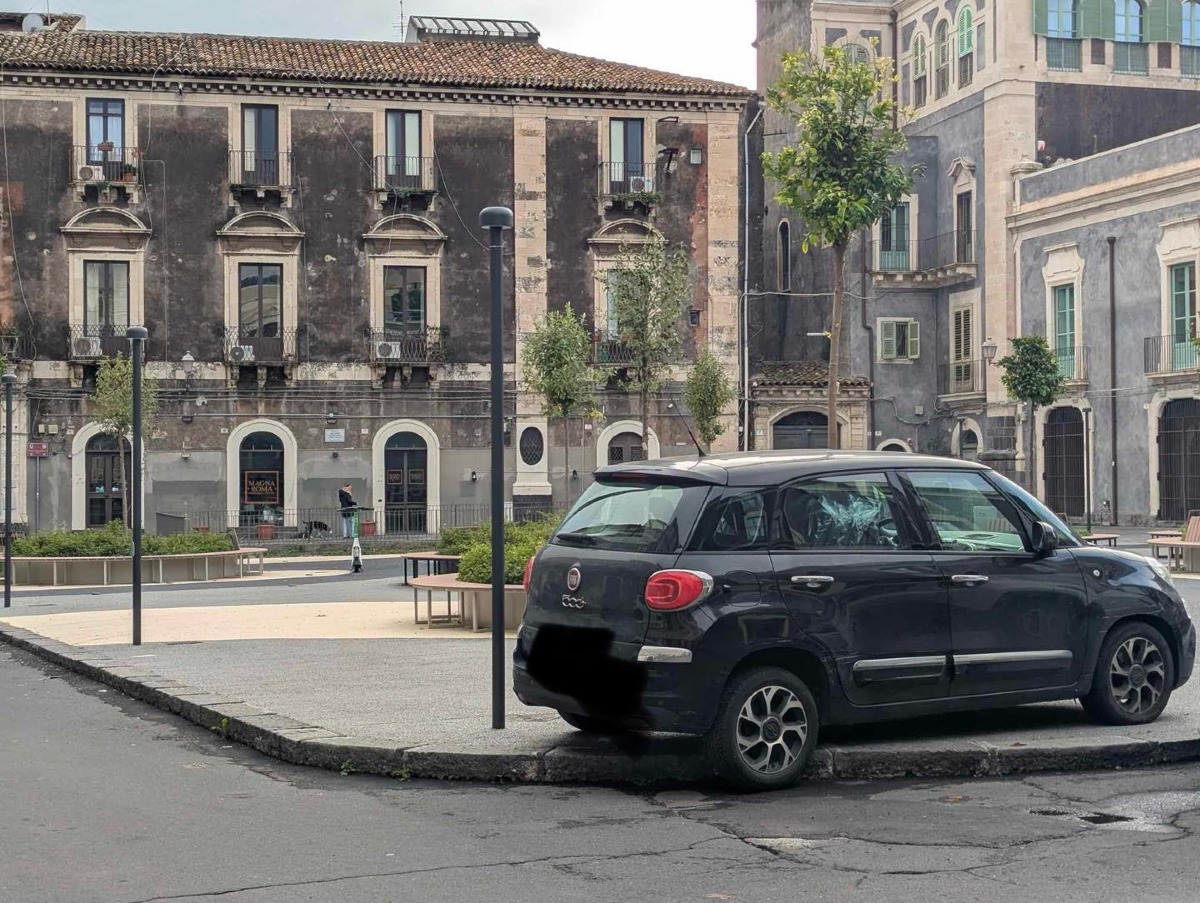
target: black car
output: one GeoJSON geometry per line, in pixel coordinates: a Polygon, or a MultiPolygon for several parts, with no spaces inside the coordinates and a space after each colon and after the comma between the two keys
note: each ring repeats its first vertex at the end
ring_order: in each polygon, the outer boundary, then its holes
{"type": "Polygon", "coordinates": [[[1154,559],[1084,544],[1053,512],[1018,486],[980,464],[910,454],[785,451],[642,462],[602,468],[553,536],[526,567],[528,603],[514,655],[514,689],[524,704],[553,707],[574,728],[597,733],[660,731],[706,735],[715,770],[741,789],[775,788],[796,781],[815,745],[820,727],[1077,697],[1097,720],[1125,726],[1157,719],[1174,689],[1190,678],[1195,652],[1195,630],[1165,568],[1154,559]]]}

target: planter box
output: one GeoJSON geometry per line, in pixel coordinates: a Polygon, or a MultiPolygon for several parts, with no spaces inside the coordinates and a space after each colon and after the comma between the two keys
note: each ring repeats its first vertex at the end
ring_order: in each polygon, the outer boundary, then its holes
{"type": "Polygon", "coordinates": [[[376,535],[376,523],[372,521],[373,522],[360,522],[360,536],[364,537],[376,535]]]}
{"type": "MultiPolygon", "coordinates": [[[[431,604],[434,593],[443,598],[445,593],[457,593],[460,599],[463,624],[477,630],[490,628],[492,624],[491,611],[491,586],[484,584],[466,583],[459,580],[456,574],[439,575],[413,578],[411,584],[415,589],[428,591],[426,602],[431,604]]],[[[511,632],[519,627],[527,605],[527,594],[521,585],[507,585],[505,589],[504,612],[504,627],[511,632]]],[[[414,595],[414,615],[418,623],[422,623],[418,615],[419,599],[414,595]]]]}
{"type": "Polygon", "coordinates": [[[256,534],[259,539],[266,540],[274,539],[275,535],[275,526],[272,524],[258,524],[256,534]]]}

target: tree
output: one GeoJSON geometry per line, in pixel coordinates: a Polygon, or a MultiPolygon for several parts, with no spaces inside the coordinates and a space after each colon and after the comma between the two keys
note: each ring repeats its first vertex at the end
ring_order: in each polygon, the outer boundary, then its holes
{"type": "Polygon", "coordinates": [[[701,440],[707,449],[711,449],[712,443],[725,432],[725,426],[720,420],[726,408],[735,398],[733,387],[719,360],[706,348],[702,352],[688,375],[683,391],[683,399],[692,417],[701,440]]]}
{"type": "Polygon", "coordinates": [[[676,361],[682,342],[681,320],[685,303],[692,291],[688,256],[683,247],[669,248],[665,241],[656,239],[636,250],[623,248],[611,276],[610,288],[617,321],[617,338],[630,358],[629,373],[638,389],[643,448],[649,449],[649,397],[661,386],[665,372],[676,361]]]}
{"type": "Polygon", "coordinates": [[[1012,352],[997,362],[1003,371],[1002,382],[1011,396],[1029,405],[1029,460],[1028,477],[1030,486],[1036,486],[1035,475],[1036,447],[1033,439],[1036,408],[1048,406],[1061,396],[1064,388],[1064,379],[1057,358],[1049,347],[1045,338],[1038,334],[1012,339],[1012,352]]]}
{"type": "MultiPolygon", "coordinates": [[[[547,417],[561,418],[566,424],[572,416],[597,417],[596,392],[599,374],[590,364],[591,337],[582,317],[577,318],[571,311],[555,312],[551,311],[525,343],[523,354],[523,376],[527,387],[543,396],[545,403],[543,410],[547,417]]],[[[565,447],[565,466],[569,474],[569,459],[570,441],[568,436],[565,447]]],[[[570,492],[568,480],[567,496],[569,501],[570,492]]]]}
{"type": "Polygon", "coordinates": [[[769,107],[796,122],[797,143],[763,155],[764,170],[777,183],[776,202],[795,211],[803,221],[805,254],[811,244],[831,246],[834,260],[833,305],[830,339],[828,421],[832,445],[836,446],[837,403],[841,333],[844,302],[844,265],[847,246],[855,234],[873,225],[911,190],[923,167],[899,165],[892,160],[907,150],[906,137],[891,125],[897,106],[892,99],[893,61],[881,56],[872,63],[850,58],[842,47],[825,47],[819,56],[803,52],[783,55],[781,77],[767,92],[769,107]]]}
{"type": "MultiPolygon", "coordinates": [[[[98,370],[93,407],[94,419],[101,432],[115,438],[118,450],[119,474],[123,496],[123,518],[127,526],[131,523],[129,489],[125,471],[125,446],[130,440],[133,427],[133,383],[132,360],[124,355],[101,360],[98,370]]],[[[146,374],[143,369],[142,390],[142,435],[149,436],[158,405],[157,392],[157,379],[146,374]]],[[[141,466],[139,449],[132,466],[141,466]]]]}

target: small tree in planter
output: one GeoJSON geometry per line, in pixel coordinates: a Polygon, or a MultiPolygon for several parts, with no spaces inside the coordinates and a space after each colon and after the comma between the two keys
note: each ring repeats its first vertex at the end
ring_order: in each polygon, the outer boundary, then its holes
{"type": "Polygon", "coordinates": [[[719,360],[706,348],[701,353],[691,370],[684,385],[683,399],[691,415],[701,441],[708,450],[716,439],[725,432],[725,426],[720,420],[726,408],[735,398],[733,387],[719,360]]]}
{"type": "Polygon", "coordinates": [[[1064,381],[1057,358],[1050,349],[1045,338],[1039,335],[1033,335],[1012,339],[1012,352],[997,363],[1003,370],[1002,382],[1009,393],[1016,399],[1028,405],[1029,429],[1029,456],[1028,481],[1031,488],[1036,487],[1036,447],[1034,439],[1035,412],[1038,406],[1048,406],[1061,396],[1064,386],[1064,381]]]}
{"type": "MultiPolygon", "coordinates": [[[[122,487],[124,524],[130,525],[129,487],[125,470],[125,448],[133,429],[133,383],[132,360],[123,354],[113,358],[106,358],[101,361],[98,369],[93,407],[94,418],[101,432],[115,438],[118,450],[119,477],[122,487]]],[[[149,437],[158,406],[158,380],[143,371],[142,390],[142,435],[149,437]]],[[[140,450],[133,450],[132,466],[141,467],[140,450]]]]}

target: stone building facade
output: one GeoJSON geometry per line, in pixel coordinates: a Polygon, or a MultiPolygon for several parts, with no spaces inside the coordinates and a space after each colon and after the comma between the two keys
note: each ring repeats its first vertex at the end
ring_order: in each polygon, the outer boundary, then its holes
{"type": "MultiPolygon", "coordinates": [[[[18,377],[16,517],[36,528],[96,526],[121,515],[118,447],[97,433],[90,402],[99,359],[126,349],[126,326],[146,326],[148,369],[160,379],[160,409],[144,451],[147,524],[159,513],[187,514],[192,525],[300,528],[312,520],[331,524],[339,486],[348,480],[358,503],[375,509],[375,532],[433,532],[440,524],[481,518],[489,493],[489,293],[480,209],[498,203],[516,211],[505,257],[506,496],[519,505],[564,505],[596,463],[690,447],[667,390],[655,402],[648,449],[642,449],[634,399],[619,387],[603,391],[601,423],[549,424],[519,379],[523,341],[549,310],[572,309],[595,327],[594,359],[616,361],[604,279],[621,246],[659,236],[690,249],[696,291],[681,326],[688,358],[707,345],[737,373],[741,147],[748,90],[544,49],[530,24],[413,19],[406,44],[88,31],[78,16],[51,17],[39,31],[22,33],[19,15],[0,14],[5,171],[0,270],[0,339],[18,377]]],[[[732,409],[725,444],[738,441],[732,409]]]]}
{"type": "MultiPolygon", "coordinates": [[[[1200,5],[1192,0],[1024,0],[1000,3],[966,0],[759,0],[759,91],[777,78],[781,52],[847,44],[866,59],[880,52],[896,61],[896,100],[912,114],[902,122],[910,144],[908,159],[925,167],[909,199],[857,243],[848,256],[846,316],[842,354],[847,416],[855,417],[851,389],[867,383],[863,431],[841,429],[842,443],[977,457],[1026,479],[1024,408],[1009,400],[988,350],[1003,358],[1011,339],[1031,327],[1018,302],[1018,288],[1030,279],[1028,255],[1018,255],[1013,224],[1029,174],[1126,146],[1200,122],[1200,5]]],[[[771,200],[771,185],[763,185],[765,215],[747,332],[754,371],[769,372],[781,362],[827,363],[831,278],[827,255],[800,253],[801,226],[771,200]]],[[[1073,387],[1085,386],[1098,355],[1066,333],[1050,340],[1073,387]]],[[[823,423],[824,383],[811,378],[793,387],[797,419],[823,423]]],[[[768,417],[756,419],[752,437],[768,448],[795,440],[796,431],[774,429],[779,401],[773,396],[768,417]]],[[[768,110],[762,118],[761,143],[773,151],[794,137],[787,122],[768,110]]],[[[1149,516],[1154,505],[1131,498],[1121,516],[1149,516]]]]}

